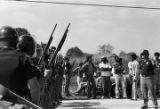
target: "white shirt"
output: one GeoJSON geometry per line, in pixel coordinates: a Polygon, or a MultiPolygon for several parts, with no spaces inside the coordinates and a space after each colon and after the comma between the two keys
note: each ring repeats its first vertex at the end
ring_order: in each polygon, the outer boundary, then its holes
{"type": "Polygon", "coordinates": [[[133,76],[137,76],[138,72],[138,70],[139,64],[137,60],[133,60],[135,61],[132,61],[128,63],[129,73],[130,74],[133,76]]]}
{"type": "MultiPolygon", "coordinates": [[[[111,69],[112,68],[110,64],[108,63],[104,64],[102,61],[99,65],[100,70],[102,68],[107,68],[111,69]]],[[[111,76],[111,71],[101,71],[101,76],[111,76]]]]}

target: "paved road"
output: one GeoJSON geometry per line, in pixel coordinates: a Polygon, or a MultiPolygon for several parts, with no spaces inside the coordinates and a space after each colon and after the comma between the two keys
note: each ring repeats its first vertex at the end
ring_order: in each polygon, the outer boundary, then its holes
{"type": "MultiPolygon", "coordinates": [[[[134,101],[132,101],[128,99],[96,99],[92,100],[66,100],[62,101],[62,104],[56,109],[140,109],[141,106],[143,102],[142,100],[134,101]]],[[[149,109],[155,109],[152,107],[152,103],[150,99],[149,104],[149,109]]],[[[160,105],[160,100],[158,100],[158,101],[160,105]]],[[[158,108],[160,109],[160,107],[158,108]]]]}

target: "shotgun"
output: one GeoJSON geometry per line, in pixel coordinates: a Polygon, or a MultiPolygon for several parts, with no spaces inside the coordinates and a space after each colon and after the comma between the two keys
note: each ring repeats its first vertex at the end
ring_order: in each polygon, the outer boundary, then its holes
{"type": "Polygon", "coordinates": [[[6,91],[7,91],[4,97],[4,100],[10,101],[15,103],[25,105],[23,106],[27,109],[43,109],[43,108],[29,101],[18,95],[11,91],[12,90],[7,89],[6,91]]]}
{"type": "Polygon", "coordinates": [[[48,66],[50,69],[53,65],[56,57],[58,53],[61,49],[66,39],[68,31],[70,24],[71,23],[69,23],[65,31],[63,36],[60,41],[58,45],[51,58],[49,62],[48,66]]]}
{"type": "Polygon", "coordinates": [[[40,66],[42,61],[45,57],[50,46],[53,39],[53,35],[55,30],[57,26],[57,24],[56,24],[52,32],[47,44],[45,48],[41,57],[38,62],[37,66],[40,66]]]}

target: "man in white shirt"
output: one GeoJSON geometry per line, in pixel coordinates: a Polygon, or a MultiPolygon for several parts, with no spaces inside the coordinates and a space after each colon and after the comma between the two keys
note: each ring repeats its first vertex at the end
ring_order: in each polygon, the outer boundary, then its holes
{"type": "Polygon", "coordinates": [[[133,100],[137,100],[137,87],[138,79],[138,75],[139,71],[138,73],[139,66],[139,62],[135,59],[137,59],[137,57],[135,53],[134,53],[132,54],[131,55],[131,62],[128,63],[129,72],[130,76],[132,79],[132,98],[133,100]]]}
{"type": "Polygon", "coordinates": [[[108,97],[109,98],[110,98],[111,86],[111,79],[110,81],[112,67],[111,66],[106,57],[102,57],[101,60],[101,64],[100,62],[99,67],[101,72],[102,82],[103,94],[102,98],[108,97]]]}

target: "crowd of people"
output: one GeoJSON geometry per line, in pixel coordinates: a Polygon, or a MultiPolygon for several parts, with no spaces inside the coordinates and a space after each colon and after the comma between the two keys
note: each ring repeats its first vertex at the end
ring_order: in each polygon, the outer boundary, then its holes
{"type": "Polygon", "coordinates": [[[148,106],[148,99],[151,98],[153,102],[155,109],[158,109],[157,97],[160,97],[160,81],[159,83],[160,77],[160,61],[159,56],[160,58],[160,53],[156,52],[154,55],[155,59],[150,59],[149,56],[149,52],[148,50],[144,50],[140,55],[140,57],[139,57],[134,53],[130,54],[131,59],[127,66],[128,70],[128,72],[127,73],[126,68],[123,63],[123,59],[117,56],[114,57],[115,61],[116,62],[112,65],[110,64],[107,58],[107,57],[102,56],[100,64],[99,62],[99,66],[95,66],[93,62],[92,61],[92,57],[90,56],[87,57],[86,60],[83,65],[79,65],[74,71],[78,71],[77,76],[77,82],[78,86],[77,91],[73,92],[73,94],[80,94],[85,87],[87,90],[87,97],[90,98],[92,93],[93,99],[100,93],[101,99],[114,97],[117,99],[123,98],[124,99],[129,98],[132,100],[144,99],[144,103],[141,109],[149,107],[148,106]],[[113,96],[113,92],[114,90],[114,94],[113,96]],[[84,76],[81,75],[86,75],[84,76]]]}
{"type": "Polygon", "coordinates": [[[8,26],[4,26],[0,28],[0,93],[0,101],[1,105],[4,109],[17,108],[14,99],[12,99],[6,94],[7,90],[10,90],[24,98],[46,109],[52,109],[61,103],[61,100],[68,96],[81,94],[81,92],[86,93],[88,99],[96,99],[99,94],[102,99],[107,98],[113,97],[113,91],[114,91],[114,96],[116,99],[125,98],[123,99],[129,98],[128,92],[131,92],[131,100],[136,100],[140,98],[144,100],[143,104],[142,109],[148,107],[148,100],[150,96],[152,100],[155,109],[158,109],[157,97],[160,97],[160,60],[159,58],[160,54],[156,51],[154,60],[149,58],[149,51],[145,50],[141,53],[139,58],[135,53],[130,54],[131,60],[128,64],[128,73],[126,73],[125,65],[123,63],[123,59],[117,56],[114,56],[115,63],[111,65],[107,58],[108,57],[103,56],[98,66],[94,64],[92,59],[92,55],[88,55],[83,63],[79,63],[77,68],[72,69],[76,62],[70,63],[70,57],[68,56],[63,57],[62,55],[58,54],[50,66],[50,62],[56,50],[56,47],[50,47],[47,52],[43,60],[39,64],[39,60],[40,60],[45,50],[46,44],[38,44],[30,34],[25,34],[18,36],[15,28],[8,26]],[[78,86],[76,91],[72,92],[69,90],[71,79],[73,75],[77,77],[77,84],[78,86]],[[10,105],[6,105],[4,101],[8,101],[11,102],[10,105]],[[127,91],[129,86],[131,90],[127,91]],[[128,78],[129,84],[128,86],[127,78],[128,78]],[[114,90],[113,90],[113,85],[115,85],[114,90]]]}

